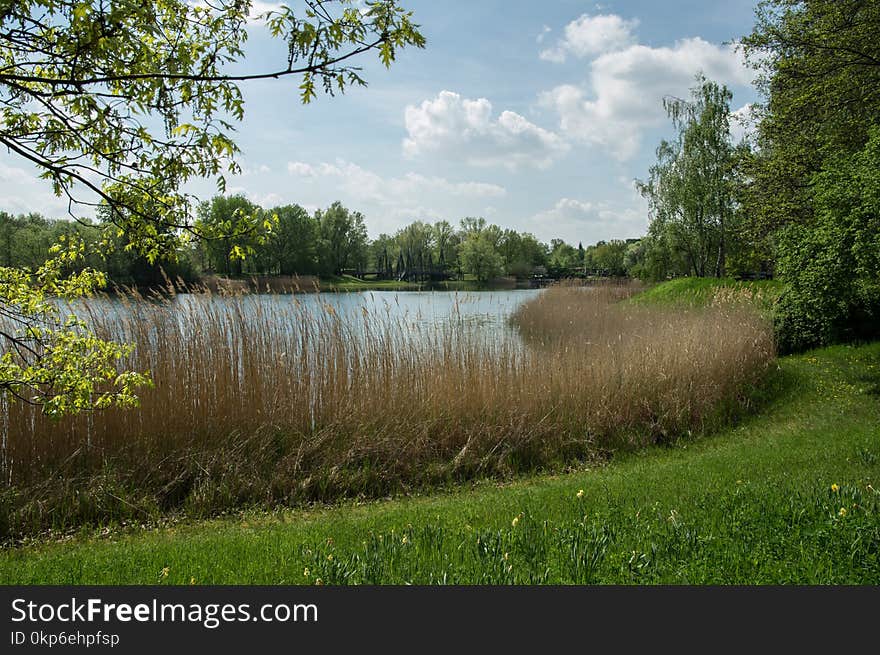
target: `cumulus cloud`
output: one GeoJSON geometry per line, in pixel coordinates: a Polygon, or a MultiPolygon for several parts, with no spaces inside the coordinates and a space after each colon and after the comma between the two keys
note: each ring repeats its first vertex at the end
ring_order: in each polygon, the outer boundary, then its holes
{"type": "Polygon", "coordinates": [[[503,111],[495,120],[490,102],[487,98],[468,99],[455,92],[444,90],[435,98],[423,101],[420,106],[407,106],[405,112],[405,124],[408,135],[402,144],[405,155],[412,157],[428,153],[478,166],[504,166],[510,169],[526,166],[545,168],[569,149],[568,144],[556,134],[532,123],[522,116],[512,111],[503,111]]]}
{"type": "MultiPolygon", "coordinates": [[[[249,9],[247,19],[247,23],[251,25],[265,25],[265,21],[261,20],[264,15],[270,12],[280,12],[286,3],[280,2],[268,2],[264,0],[252,0],[249,9]]],[[[218,10],[211,3],[204,0],[189,0],[188,4],[192,7],[196,7],[204,9],[218,10]]]]}
{"type": "Polygon", "coordinates": [[[561,63],[570,55],[580,58],[597,55],[611,51],[617,51],[635,43],[634,31],[638,24],[638,20],[627,20],[615,14],[602,14],[594,16],[584,14],[564,27],[564,35],[554,47],[543,50],[539,55],[542,60],[561,63]]]}
{"type": "Polygon", "coordinates": [[[346,160],[338,159],[333,162],[312,163],[297,161],[288,162],[287,168],[290,175],[310,182],[311,188],[321,194],[323,203],[337,199],[354,203],[363,208],[370,218],[369,224],[371,228],[381,231],[392,231],[413,220],[435,220],[449,214],[448,207],[457,205],[464,212],[475,204],[506,196],[507,190],[499,185],[474,181],[455,182],[439,176],[428,176],[413,172],[394,177],[386,177],[346,160]]]}
{"type": "Polygon", "coordinates": [[[414,197],[433,192],[462,197],[479,198],[504,196],[507,192],[503,187],[493,184],[478,182],[451,182],[442,177],[426,176],[411,171],[399,177],[387,179],[354,163],[340,159],[333,163],[322,163],[314,165],[303,162],[288,162],[287,168],[290,174],[302,177],[330,177],[337,178],[339,186],[353,196],[361,199],[385,201],[393,198],[414,197]]]}
{"type": "Polygon", "coordinates": [[[542,28],[541,32],[537,35],[536,39],[536,43],[541,44],[552,30],[549,26],[545,25],[542,28]]]}
{"type": "Polygon", "coordinates": [[[620,161],[630,159],[638,151],[644,129],[662,125],[666,119],[661,103],[664,96],[688,97],[689,90],[695,83],[695,75],[702,71],[707,77],[728,85],[749,85],[753,74],[744,64],[741,54],[732,46],[715,45],[698,37],[678,41],[673,46],[654,48],[642,45],[631,45],[619,51],[600,55],[591,62],[589,83],[584,86],[564,84],[540,95],[542,106],[555,110],[559,117],[560,132],[567,137],[603,147],[620,161]]]}
{"type": "Polygon", "coordinates": [[[565,197],[557,201],[553,207],[535,214],[530,220],[536,232],[547,232],[547,226],[552,226],[553,233],[561,236],[571,243],[580,241],[585,244],[594,243],[600,240],[635,238],[643,236],[647,229],[647,210],[639,200],[634,199],[632,204],[627,206],[615,205],[605,202],[583,201],[565,197]]]}
{"type": "MultiPolygon", "coordinates": [[[[49,182],[38,177],[39,172],[35,167],[31,171],[6,163],[0,157],[0,211],[6,211],[14,214],[21,213],[38,212],[54,218],[64,218],[68,216],[68,201],[66,197],[59,197],[54,194],[49,182]]],[[[87,192],[80,189],[87,200],[92,198],[87,192]]],[[[79,208],[74,205],[74,211],[79,208]]],[[[92,214],[89,210],[86,215],[92,214]]]]}
{"type": "Polygon", "coordinates": [[[754,136],[757,125],[754,113],[755,105],[751,103],[748,103],[731,113],[730,129],[732,139],[735,144],[739,143],[744,140],[751,140],[754,136]]]}
{"type": "Polygon", "coordinates": [[[241,167],[241,171],[239,175],[243,177],[251,176],[264,175],[271,173],[271,168],[264,164],[243,164],[241,167]]]}

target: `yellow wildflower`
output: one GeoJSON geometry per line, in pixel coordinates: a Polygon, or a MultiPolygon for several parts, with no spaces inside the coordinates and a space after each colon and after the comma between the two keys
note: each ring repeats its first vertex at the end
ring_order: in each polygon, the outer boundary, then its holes
{"type": "Polygon", "coordinates": [[[520,516],[519,515],[515,517],[514,517],[511,524],[513,528],[517,527],[518,524],[520,520],[520,516]]]}
{"type": "Polygon", "coordinates": [[[167,567],[163,567],[160,573],[160,577],[164,578],[168,577],[170,569],[170,568],[166,566],[167,567]]]}
{"type": "Polygon", "coordinates": [[[308,567],[306,567],[303,572],[304,577],[306,577],[306,578],[310,577],[310,571],[308,567]]]}
{"type": "Polygon", "coordinates": [[[839,486],[835,483],[831,485],[831,491],[837,493],[839,490],[839,486]]]}
{"type": "Polygon", "coordinates": [[[839,516],[842,517],[846,516],[847,512],[846,508],[841,507],[839,511],[839,516]]]}
{"type": "Polygon", "coordinates": [[[585,493],[583,489],[581,489],[577,492],[576,496],[578,499],[582,499],[583,498],[585,493]]]}

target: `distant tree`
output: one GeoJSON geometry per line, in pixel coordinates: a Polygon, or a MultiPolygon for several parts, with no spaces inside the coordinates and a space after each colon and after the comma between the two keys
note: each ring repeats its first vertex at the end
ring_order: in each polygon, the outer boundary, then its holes
{"type": "Polygon", "coordinates": [[[200,233],[212,236],[202,242],[208,270],[222,273],[228,276],[237,277],[242,275],[243,271],[242,261],[246,255],[253,253],[255,246],[259,241],[252,218],[261,214],[259,208],[242,194],[230,196],[215,196],[212,200],[200,203],[197,213],[197,225],[200,233]]]}
{"type": "Polygon", "coordinates": [[[394,273],[394,268],[399,252],[397,243],[393,236],[383,233],[369,244],[370,261],[380,279],[390,279],[394,273]]]}
{"type": "Polygon", "coordinates": [[[319,243],[319,265],[322,273],[340,275],[346,268],[356,268],[366,264],[368,237],[363,215],[358,212],[352,212],[337,201],[325,210],[318,210],[315,215],[317,224],[319,243]]]}
{"type": "Polygon", "coordinates": [[[460,229],[465,237],[469,236],[473,234],[478,234],[487,228],[487,221],[481,217],[466,217],[460,220],[460,229]]]}
{"type": "Polygon", "coordinates": [[[463,239],[460,252],[461,261],[465,272],[474,275],[478,281],[485,282],[504,273],[504,261],[497,249],[491,235],[482,230],[481,232],[471,232],[463,239]]]}
{"type": "Polygon", "coordinates": [[[318,223],[305,209],[298,205],[283,205],[267,211],[276,222],[266,242],[265,249],[269,255],[272,268],[282,275],[288,276],[298,274],[304,275],[318,273],[318,223]]]}
{"type": "Polygon", "coordinates": [[[520,233],[512,229],[508,229],[503,231],[498,241],[498,250],[504,259],[506,272],[519,278],[524,278],[531,275],[535,267],[546,264],[547,258],[547,247],[541,243],[531,233],[520,233]]]}
{"type": "Polygon", "coordinates": [[[580,256],[578,250],[561,239],[556,238],[551,240],[547,267],[556,275],[568,275],[578,268],[580,264],[580,256]]]}
{"type": "Polygon", "coordinates": [[[624,241],[620,240],[612,240],[608,242],[603,241],[591,248],[590,257],[592,263],[592,267],[600,270],[611,276],[623,276],[626,272],[625,260],[628,248],[628,244],[624,241]]]}
{"type": "Polygon", "coordinates": [[[442,220],[434,223],[433,228],[434,258],[438,265],[448,270],[457,270],[459,266],[459,249],[462,237],[453,227],[448,221],[442,220]]]}

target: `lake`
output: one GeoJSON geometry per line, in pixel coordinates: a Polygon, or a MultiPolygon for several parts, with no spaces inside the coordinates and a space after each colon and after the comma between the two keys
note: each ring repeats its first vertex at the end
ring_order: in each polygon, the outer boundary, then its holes
{"type": "MultiPolygon", "coordinates": [[[[287,324],[294,333],[302,323],[319,321],[328,316],[337,317],[350,328],[349,335],[356,336],[362,333],[364,324],[369,323],[373,333],[387,325],[389,333],[402,334],[418,340],[418,336],[454,329],[458,332],[491,340],[518,339],[515,331],[508,323],[508,318],[520,305],[541,293],[542,289],[518,289],[483,291],[374,291],[307,294],[258,294],[233,296],[180,294],[159,302],[134,303],[109,297],[86,301],[86,313],[99,317],[104,325],[117,327],[111,330],[117,338],[125,339],[133,315],[142,324],[156,322],[154,312],[167,313],[167,320],[183,316],[191,327],[194,314],[214,323],[219,315],[240,314],[240,322],[248,322],[248,316],[267,318],[275,330],[282,330],[287,324]]],[[[82,306],[73,310],[83,316],[82,306]]]]}

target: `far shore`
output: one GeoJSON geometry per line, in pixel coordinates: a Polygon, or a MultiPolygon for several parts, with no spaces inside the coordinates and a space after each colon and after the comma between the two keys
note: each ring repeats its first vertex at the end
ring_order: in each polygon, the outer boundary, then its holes
{"type": "MultiPolygon", "coordinates": [[[[302,276],[259,276],[232,278],[209,276],[192,283],[181,280],[168,280],[161,285],[135,287],[141,295],[161,294],[171,291],[175,293],[187,293],[203,291],[222,294],[257,293],[288,294],[313,293],[333,293],[371,291],[417,292],[422,291],[493,291],[543,288],[559,281],[553,278],[530,278],[500,277],[484,281],[469,278],[452,280],[410,282],[402,280],[389,280],[363,279],[351,276],[322,277],[306,275],[302,276]]],[[[128,293],[134,288],[124,285],[116,285],[113,290],[128,293]]],[[[591,278],[584,281],[596,281],[607,278],[591,278]]]]}

